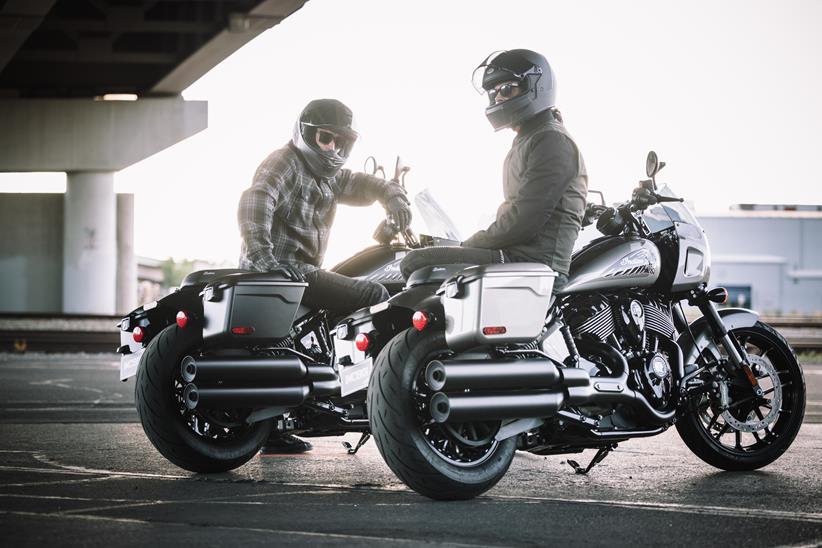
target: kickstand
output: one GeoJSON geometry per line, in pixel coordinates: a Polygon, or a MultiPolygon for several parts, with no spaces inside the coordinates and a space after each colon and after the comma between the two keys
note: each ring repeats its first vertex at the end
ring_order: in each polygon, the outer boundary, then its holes
{"type": "Polygon", "coordinates": [[[568,459],[567,463],[574,469],[576,474],[587,474],[593,467],[599,463],[612,451],[618,446],[613,444],[600,448],[586,468],[582,468],[576,461],[568,459]]]}
{"type": "Polygon", "coordinates": [[[348,454],[352,455],[356,454],[361,447],[371,438],[371,433],[366,432],[361,435],[361,437],[356,446],[352,446],[348,441],[341,442],[346,449],[348,454]]]}

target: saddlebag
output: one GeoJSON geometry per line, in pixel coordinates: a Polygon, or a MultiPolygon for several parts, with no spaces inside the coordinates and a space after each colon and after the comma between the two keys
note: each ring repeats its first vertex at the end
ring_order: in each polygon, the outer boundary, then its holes
{"type": "Polygon", "coordinates": [[[551,299],[554,280],[557,274],[548,266],[537,263],[508,263],[469,267],[445,281],[438,291],[444,307],[446,342],[451,349],[460,350],[482,345],[528,342],[536,338],[542,330],[551,299]]]}
{"type": "Polygon", "coordinates": [[[246,272],[227,275],[209,283],[202,292],[203,306],[203,339],[206,344],[217,344],[235,346],[243,346],[251,344],[266,344],[287,337],[293,323],[307,283],[292,281],[279,274],[246,272]]]}

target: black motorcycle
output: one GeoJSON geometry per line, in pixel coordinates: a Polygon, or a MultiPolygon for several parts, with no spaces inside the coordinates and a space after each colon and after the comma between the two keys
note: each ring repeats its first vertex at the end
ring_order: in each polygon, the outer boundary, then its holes
{"type": "MultiPolygon", "coordinates": [[[[577,473],[587,473],[623,440],[660,434],[673,424],[688,447],[706,463],[725,470],[753,470],[773,462],[791,445],[801,425],[805,406],[804,376],[793,349],[775,329],[760,321],[757,312],[738,308],[716,308],[728,298],[725,288],[709,289],[710,251],[705,233],[687,207],[668,188],[657,189],[656,175],[664,165],[652,151],[646,162],[647,181],[642,181],[632,200],[615,207],[589,203],[584,224],[594,223],[602,235],[573,255],[568,285],[552,296],[554,273],[546,266],[526,263],[479,266],[464,269],[437,285],[436,295],[417,304],[412,326],[395,336],[376,356],[367,399],[369,423],[380,452],[394,473],[415,491],[434,499],[467,499],[485,492],[504,476],[517,449],[540,455],[577,453],[589,448],[598,450],[588,466],[568,461],[577,473]],[[681,301],[698,308],[703,316],[688,324],[681,301]]],[[[412,274],[406,290],[391,299],[394,303],[432,286],[414,285],[434,272],[412,274]]],[[[398,315],[388,332],[403,324],[398,315]]]]}
{"type": "MultiPolygon", "coordinates": [[[[337,273],[381,282],[393,296],[389,301],[359,311],[330,325],[326,311],[309,309],[300,303],[306,283],[293,282],[282,275],[230,269],[200,271],[188,274],[177,291],[133,311],[120,321],[121,339],[121,381],[136,376],[135,402],[145,433],[157,450],[174,464],[194,472],[221,472],[239,467],[254,456],[272,431],[310,436],[331,436],[360,431],[360,444],[348,450],[353,453],[370,438],[370,430],[364,401],[374,359],[393,336],[412,326],[412,316],[422,300],[435,297],[436,288],[455,268],[441,270],[406,284],[400,272],[399,261],[412,248],[453,243],[446,238],[415,235],[411,230],[399,232],[390,218],[380,223],[373,237],[379,242],[331,269],[337,273]]],[[[442,227],[441,212],[424,192],[416,200],[431,223],[442,227]]],[[[403,185],[408,168],[398,159],[393,180],[403,185]]],[[[374,162],[371,171],[385,175],[384,170],[374,162]]],[[[443,227],[441,232],[453,234],[453,227],[443,227]]]]}

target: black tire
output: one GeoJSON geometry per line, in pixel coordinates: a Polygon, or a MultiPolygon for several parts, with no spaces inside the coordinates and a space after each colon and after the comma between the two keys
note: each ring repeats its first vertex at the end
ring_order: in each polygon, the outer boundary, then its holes
{"type": "MultiPolygon", "coordinates": [[[[136,406],[144,430],[149,440],[161,454],[174,464],[189,471],[200,473],[213,473],[229,471],[243,465],[255,455],[272,431],[273,418],[249,425],[238,420],[232,425],[221,424],[210,417],[186,409],[181,396],[184,384],[180,376],[180,364],[183,357],[194,353],[201,342],[197,329],[182,329],[172,324],[151,340],[140,362],[136,380],[135,393],[136,406]]],[[[227,410],[225,417],[236,414],[236,410],[227,410]]]]}
{"type": "MultiPolygon", "coordinates": [[[[692,399],[687,408],[676,424],[680,437],[694,454],[710,465],[728,471],[750,471],[766,466],[781,456],[792,444],[801,426],[805,408],[805,382],[801,367],[793,350],[788,343],[776,330],[761,322],[757,322],[754,326],[731,331],[731,335],[748,348],[749,354],[757,358],[756,349],[764,353],[771,364],[779,381],[778,389],[768,375],[757,375],[767,396],[772,395],[770,402],[775,403],[777,389],[781,399],[779,411],[766,427],[759,429],[750,422],[753,413],[764,422],[770,418],[773,406],[766,407],[748,403],[750,409],[741,405],[733,413],[742,417],[729,416],[730,410],[721,414],[715,406],[716,397],[705,395],[692,399]],[[733,445],[723,443],[724,436],[734,436],[733,445]],[[739,427],[751,424],[754,434],[739,427]],[[753,443],[745,447],[741,442],[752,439],[753,443]],[[739,424],[730,423],[728,418],[739,420],[739,424]]],[[[731,396],[731,408],[735,402],[731,396]]]]}
{"type": "Polygon", "coordinates": [[[480,454],[475,462],[457,463],[447,458],[432,445],[432,429],[441,427],[428,425],[421,415],[418,391],[421,381],[421,371],[430,360],[447,352],[444,335],[441,331],[427,330],[421,333],[412,328],[401,332],[390,341],[377,357],[370,381],[367,404],[371,429],[380,452],[391,470],[409,487],[422,495],[439,500],[462,500],[476,497],[494,486],[508,470],[516,449],[516,436],[496,443],[491,432],[487,447],[473,450],[480,454]]]}

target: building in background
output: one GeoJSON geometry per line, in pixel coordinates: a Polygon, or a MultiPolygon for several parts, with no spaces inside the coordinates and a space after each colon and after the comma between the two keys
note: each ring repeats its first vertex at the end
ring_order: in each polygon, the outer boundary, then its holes
{"type": "Polygon", "coordinates": [[[742,204],[734,207],[727,213],[715,215],[700,215],[699,219],[708,236],[712,253],[711,285],[727,287],[730,293],[729,304],[751,308],[763,313],[776,314],[822,314],[822,206],[807,206],[742,204]]]}

